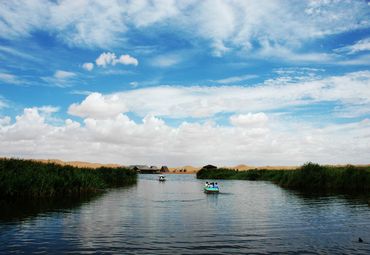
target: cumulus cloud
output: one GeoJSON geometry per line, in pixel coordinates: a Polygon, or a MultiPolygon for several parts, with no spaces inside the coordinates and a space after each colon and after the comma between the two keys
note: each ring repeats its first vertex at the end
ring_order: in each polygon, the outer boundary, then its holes
{"type": "Polygon", "coordinates": [[[97,66],[100,66],[105,67],[108,65],[113,65],[113,66],[117,64],[130,65],[138,66],[138,61],[136,58],[132,57],[129,55],[121,55],[118,59],[115,54],[110,52],[103,52],[95,61],[97,66]]]}
{"type": "Polygon", "coordinates": [[[268,120],[268,118],[266,114],[262,112],[261,113],[257,113],[255,114],[251,113],[245,114],[232,115],[230,118],[230,122],[235,126],[242,127],[261,126],[265,125],[268,120]]]}
{"type": "MultiPolygon", "coordinates": [[[[81,123],[68,119],[62,119],[57,122],[53,116],[59,109],[53,106],[48,106],[28,108],[12,122],[9,117],[2,117],[0,123],[0,155],[39,158],[59,158],[67,160],[81,160],[130,164],[150,164],[183,165],[187,164],[202,165],[208,163],[219,165],[232,165],[242,163],[263,165],[268,164],[301,164],[309,160],[324,163],[367,163],[370,140],[370,120],[366,117],[370,112],[370,72],[364,71],[323,78],[319,77],[299,80],[292,82],[282,82],[277,79],[251,87],[234,86],[228,87],[173,87],[167,86],[139,89],[107,95],[93,93],[87,96],[82,102],[73,104],[69,108],[68,114],[81,117],[81,123]],[[305,120],[305,115],[298,119],[290,116],[275,114],[293,106],[309,106],[323,102],[335,102],[337,106],[327,115],[357,118],[345,123],[320,122],[320,127],[305,120]],[[174,118],[197,117],[206,118],[210,121],[190,123],[183,120],[176,126],[171,125],[160,116],[174,118]],[[229,119],[231,126],[214,122],[212,116],[226,112],[234,112],[229,119]],[[142,121],[138,123],[128,117],[127,112],[133,112],[142,117],[142,121]]],[[[318,70],[280,69],[276,71],[283,75],[295,75],[301,71],[309,74],[318,70]]]]}
{"type": "Polygon", "coordinates": [[[108,53],[103,52],[96,60],[96,62],[95,60],[97,66],[101,66],[105,67],[107,65],[111,65],[109,64],[115,65],[116,63],[116,59],[117,59],[115,54],[114,53],[106,52],[108,53]]]}
{"type": "Polygon", "coordinates": [[[0,126],[2,126],[9,125],[11,121],[11,118],[8,116],[4,116],[6,117],[0,117],[0,126]]]}
{"type": "Polygon", "coordinates": [[[98,119],[104,118],[108,118],[127,111],[127,108],[125,104],[117,95],[105,96],[99,93],[92,93],[86,97],[80,104],[73,104],[69,107],[68,112],[69,114],[81,117],[87,117],[100,118],[98,119]]]}
{"type": "Polygon", "coordinates": [[[94,64],[90,62],[86,62],[88,63],[84,63],[82,66],[82,68],[88,71],[92,71],[94,67],[94,64]]]}
{"type": "Polygon", "coordinates": [[[116,63],[118,63],[126,65],[133,65],[137,66],[138,64],[138,60],[136,58],[132,57],[129,55],[121,55],[119,59],[117,59],[116,63]]]}
{"type": "Polygon", "coordinates": [[[321,163],[368,163],[368,155],[370,140],[370,120],[366,119],[345,124],[325,125],[319,128],[302,121],[296,122],[289,120],[270,118],[264,113],[259,113],[233,116],[235,126],[221,126],[208,121],[203,124],[182,122],[179,126],[175,127],[169,125],[161,119],[153,115],[148,115],[143,118],[141,123],[136,123],[126,115],[120,113],[101,119],[88,116],[83,119],[83,125],[68,118],[60,125],[53,125],[47,120],[53,116],[43,116],[38,108],[26,108],[22,114],[12,123],[8,117],[3,118],[0,125],[0,154],[4,156],[13,156],[31,158],[58,158],[66,160],[81,160],[97,162],[112,162],[124,164],[149,164],[178,166],[190,164],[200,166],[209,163],[220,165],[232,165],[242,163],[261,165],[288,165],[301,164],[309,160],[321,163]],[[264,122],[263,126],[257,125],[264,122]]]}

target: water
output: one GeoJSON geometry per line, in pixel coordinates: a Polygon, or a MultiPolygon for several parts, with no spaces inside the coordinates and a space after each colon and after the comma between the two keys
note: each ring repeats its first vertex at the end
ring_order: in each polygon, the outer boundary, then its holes
{"type": "Polygon", "coordinates": [[[43,206],[35,202],[34,208],[25,211],[25,208],[32,208],[31,203],[19,205],[1,205],[0,222],[0,254],[24,253],[59,254],[63,253],[78,254],[216,254],[264,254],[268,253],[287,254],[370,254],[370,208],[367,201],[359,198],[340,196],[311,196],[283,189],[268,182],[232,181],[219,181],[221,194],[206,194],[202,193],[203,181],[197,180],[194,175],[168,175],[166,183],[159,182],[156,175],[141,175],[136,185],[126,188],[112,190],[100,196],[88,200],[64,202],[43,206]],[[363,239],[363,243],[358,242],[359,237],[363,239]]]}

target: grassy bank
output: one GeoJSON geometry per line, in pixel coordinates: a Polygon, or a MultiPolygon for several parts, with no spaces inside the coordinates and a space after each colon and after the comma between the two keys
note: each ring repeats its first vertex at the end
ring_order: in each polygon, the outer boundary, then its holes
{"type": "Polygon", "coordinates": [[[71,166],[66,166],[50,163],[43,163],[30,160],[8,159],[0,159],[0,197],[46,197],[63,196],[93,193],[103,190],[107,188],[124,186],[129,184],[136,183],[137,172],[122,168],[115,168],[103,167],[95,169],[85,168],[79,168],[71,166]]]}
{"type": "Polygon", "coordinates": [[[241,180],[256,180],[271,181],[283,187],[301,190],[320,191],[335,191],[358,192],[370,192],[370,167],[361,167],[349,165],[336,167],[337,166],[324,166],[313,163],[308,163],[295,170],[268,170],[258,169],[245,171],[241,171],[226,169],[201,169],[197,174],[197,178],[202,179],[218,179],[241,180]]]}

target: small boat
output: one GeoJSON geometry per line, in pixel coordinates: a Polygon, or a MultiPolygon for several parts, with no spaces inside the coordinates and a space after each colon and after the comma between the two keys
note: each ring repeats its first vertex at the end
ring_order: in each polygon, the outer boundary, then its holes
{"type": "Polygon", "coordinates": [[[207,193],[219,193],[219,187],[205,186],[204,188],[204,192],[207,193]]]}
{"type": "Polygon", "coordinates": [[[164,182],[162,181],[166,181],[166,179],[164,175],[160,175],[158,179],[158,180],[164,182]]]}

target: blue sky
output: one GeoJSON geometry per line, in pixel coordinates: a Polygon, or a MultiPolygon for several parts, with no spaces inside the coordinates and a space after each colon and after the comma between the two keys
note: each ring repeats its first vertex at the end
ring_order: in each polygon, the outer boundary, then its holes
{"type": "Polygon", "coordinates": [[[223,165],[251,164],[256,165],[295,165],[310,161],[322,163],[367,163],[370,148],[370,5],[367,1],[145,1],[5,1],[0,4],[0,155],[30,158],[52,158],[126,164],[164,164],[172,166],[212,164],[223,165]]]}

